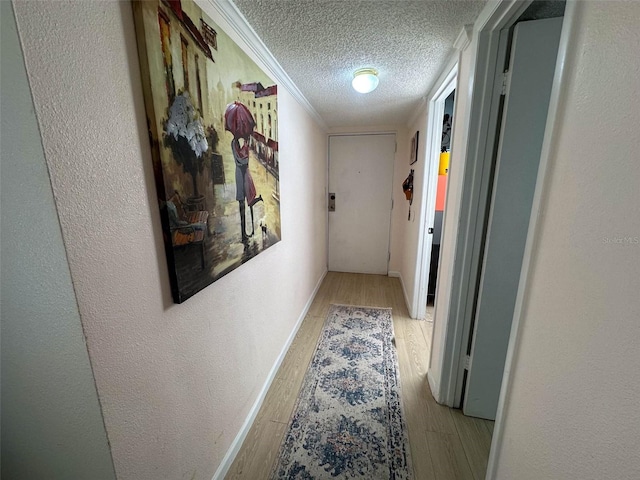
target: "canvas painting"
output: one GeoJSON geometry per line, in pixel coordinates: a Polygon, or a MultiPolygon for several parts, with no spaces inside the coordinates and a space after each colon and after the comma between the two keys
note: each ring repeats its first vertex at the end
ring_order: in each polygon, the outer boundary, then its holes
{"type": "Polygon", "coordinates": [[[278,139],[277,84],[191,0],[145,0],[133,2],[146,112],[166,251],[174,301],[180,303],[278,242],[281,238],[278,139]]]}
{"type": "Polygon", "coordinates": [[[410,149],[410,165],[412,165],[417,162],[418,158],[417,156],[418,154],[418,149],[419,131],[416,131],[415,135],[412,137],[410,149]]]}

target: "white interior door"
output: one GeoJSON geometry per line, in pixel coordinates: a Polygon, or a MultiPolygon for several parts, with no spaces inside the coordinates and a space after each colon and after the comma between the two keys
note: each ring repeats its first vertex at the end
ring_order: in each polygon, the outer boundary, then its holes
{"type": "Polygon", "coordinates": [[[335,211],[329,211],[329,224],[328,267],[330,271],[378,274],[388,274],[390,218],[391,214],[393,167],[396,146],[395,134],[369,134],[359,135],[329,136],[329,195],[335,195],[335,211]]]}
{"type": "Polygon", "coordinates": [[[509,80],[505,100],[481,276],[475,317],[473,338],[463,408],[466,415],[495,419],[505,363],[530,216],[547,116],[563,18],[556,18],[518,23],[514,30],[509,71],[509,80]]]}

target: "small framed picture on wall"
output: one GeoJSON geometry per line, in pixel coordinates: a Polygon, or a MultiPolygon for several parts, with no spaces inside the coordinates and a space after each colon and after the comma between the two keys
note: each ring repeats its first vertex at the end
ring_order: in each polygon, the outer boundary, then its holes
{"type": "Polygon", "coordinates": [[[416,131],[416,132],[411,141],[410,154],[410,165],[411,165],[417,162],[418,158],[418,147],[419,131],[416,131]]]}

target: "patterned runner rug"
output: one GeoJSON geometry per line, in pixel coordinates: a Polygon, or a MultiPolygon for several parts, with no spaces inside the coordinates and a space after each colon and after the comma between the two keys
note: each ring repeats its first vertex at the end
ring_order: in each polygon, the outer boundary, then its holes
{"type": "Polygon", "coordinates": [[[404,480],[413,478],[405,421],[402,415],[397,357],[394,344],[391,309],[331,305],[314,354],[307,372],[282,446],[271,479],[365,479],[369,480],[386,479],[404,480]]]}

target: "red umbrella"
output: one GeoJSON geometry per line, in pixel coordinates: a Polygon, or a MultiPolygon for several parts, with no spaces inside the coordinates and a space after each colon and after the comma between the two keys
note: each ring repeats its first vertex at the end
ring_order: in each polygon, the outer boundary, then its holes
{"type": "Polygon", "coordinates": [[[237,101],[235,101],[228,105],[225,111],[224,117],[225,119],[225,130],[230,131],[236,138],[246,138],[252,133],[255,126],[255,121],[249,109],[243,104],[237,101]]]}

